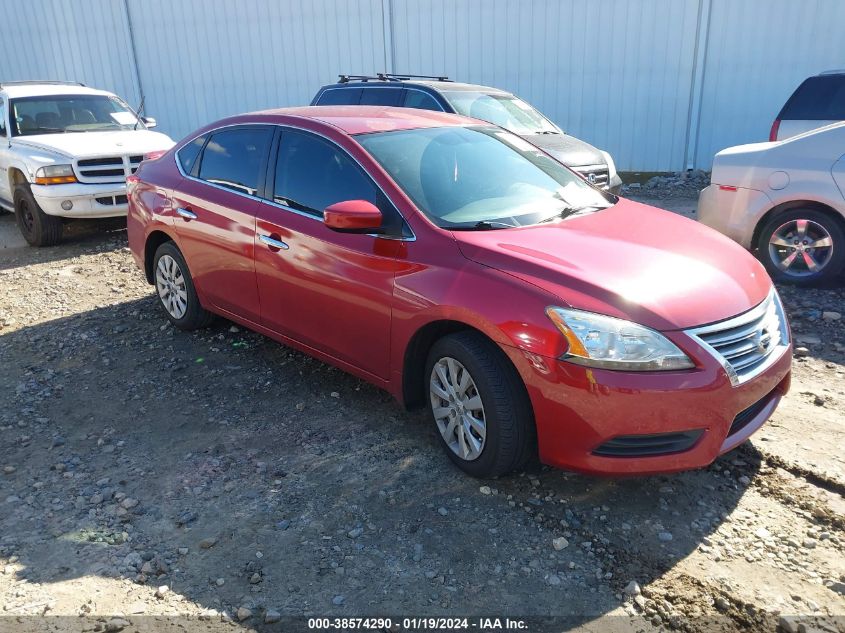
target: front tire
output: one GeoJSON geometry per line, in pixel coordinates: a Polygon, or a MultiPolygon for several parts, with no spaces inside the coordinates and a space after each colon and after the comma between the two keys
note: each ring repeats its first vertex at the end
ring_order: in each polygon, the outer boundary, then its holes
{"type": "Polygon", "coordinates": [[[213,321],[213,314],[205,310],[201,305],[186,262],[177,246],[172,242],[165,242],[157,248],[153,262],[153,276],[159,303],[171,323],[179,329],[189,331],[206,327],[213,321]]]}
{"type": "Polygon", "coordinates": [[[830,216],[816,209],[793,209],[773,216],[762,228],[757,244],[759,257],[773,279],[803,285],[826,282],[836,278],[845,268],[845,233],[840,223],[830,216]]]}
{"type": "Polygon", "coordinates": [[[429,407],[442,444],[448,456],[460,469],[474,477],[485,478],[499,476],[520,468],[532,454],[535,432],[532,408],[522,380],[509,360],[497,346],[482,335],[474,332],[461,332],[444,337],[436,342],[429,353],[425,371],[426,391],[429,395],[429,407]]]}
{"type": "Polygon", "coordinates": [[[45,214],[36,201],[29,186],[25,184],[15,186],[14,195],[14,202],[16,221],[19,229],[25,240],[32,246],[38,247],[51,246],[58,244],[61,240],[63,229],[63,221],[59,218],[45,214]]]}

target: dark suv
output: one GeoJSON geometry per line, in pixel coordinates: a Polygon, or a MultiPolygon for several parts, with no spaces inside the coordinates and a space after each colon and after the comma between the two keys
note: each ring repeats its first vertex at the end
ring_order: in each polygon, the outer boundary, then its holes
{"type": "Polygon", "coordinates": [[[446,77],[378,73],[374,76],[354,75],[341,75],[338,82],[321,88],[310,105],[324,106],[333,105],[380,105],[415,108],[455,113],[487,121],[515,133],[548,153],[583,176],[590,183],[616,193],[622,184],[610,154],[567,134],[529,104],[508,92],[491,87],[453,82],[446,77]]]}

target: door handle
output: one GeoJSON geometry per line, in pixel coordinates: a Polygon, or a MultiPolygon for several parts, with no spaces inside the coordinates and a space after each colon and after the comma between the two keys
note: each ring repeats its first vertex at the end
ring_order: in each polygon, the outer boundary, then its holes
{"type": "Polygon", "coordinates": [[[176,209],[178,215],[187,220],[197,219],[197,215],[193,212],[186,208],[180,207],[176,209]]]}
{"type": "Polygon", "coordinates": [[[262,235],[259,237],[260,241],[272,248],[283,250],[288,250],[290,245],[280,240],[276,239],[271,236],[262,235]]]}

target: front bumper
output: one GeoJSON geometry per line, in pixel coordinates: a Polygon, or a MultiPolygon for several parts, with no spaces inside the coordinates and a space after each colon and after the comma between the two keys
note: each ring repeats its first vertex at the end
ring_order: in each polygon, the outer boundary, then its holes
{"type": "Polygon", "coordinates": [[[608,475],[642,475],[673,472],[706,467],[722,454],[738,446],[765,423],[790,387],[791,344],[765,372],[734,388],[723,368],[706,354],[696,354],[705,363],[690,371],[638,373],[593,369],[512,349],[507,351],[525,381],[534,410],[541,461],[551,466],[593,474],[608,475]],[[694,443],[680,452],[631,456],[610,456],[599,448],[627,436],[645,436],[671,433],[678,434],[693,431],[694,443]]]}
{"type": "Polygon", "coordinates": [[[126,183],[87,184],[75,183],[59,185],[32,185],[31,190],[41,209],[48,215],[70,218],[100,218],[125,216],[128,210],[126,183]],[[62,209],[62,203],[68,201],[73,205],[69,210],[62,209]]]}
{"type": "Polygon", "coordinates": [[[753,238],[754,230],[761,218],[772,206],[771,200],[764,192],[740,187],[723,188],[717,184],[712,184],[701,191],[698,202],[697,217],[700,222],[722,233],[747,249],[754,249],[753,238]]]}

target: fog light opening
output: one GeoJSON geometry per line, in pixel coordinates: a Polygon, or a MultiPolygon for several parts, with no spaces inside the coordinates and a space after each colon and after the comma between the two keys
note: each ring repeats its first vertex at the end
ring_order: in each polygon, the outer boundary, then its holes
{"type": "Polygon", "coordinates": [[[66,211],[70,211],[73,207],[73,202],[70,200],[65,200],[61,202],[61,208],[66,211]]]}

